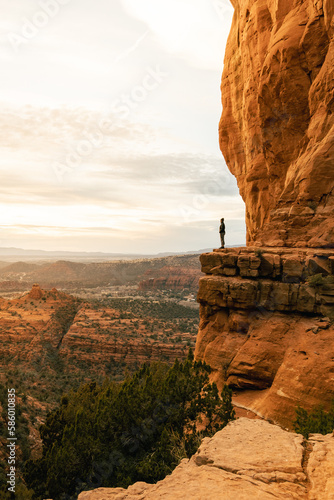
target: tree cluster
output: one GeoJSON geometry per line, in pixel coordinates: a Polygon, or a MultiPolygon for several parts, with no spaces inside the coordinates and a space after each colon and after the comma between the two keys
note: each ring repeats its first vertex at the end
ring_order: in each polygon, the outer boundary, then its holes
{"type": "Polygon", "coordinates": [[[298,406],[296,410],[296,418],[293,425],[296,432],[302,434],[307,440],[310,433],[316,433],[325,435],[331,433],[334,428],[334,399],[328,412],[326,412],[322,406],[314,407],[310,412],[298,406]]]}
{"type": "Polygon", "coordinates": [[[234,418],[231,390],[225,385],[220,398],[217,386],[209,382],[210,367],[200,362],[194,362],[192,352],[183,363],[176,361],[172,367],[162,363],[145,365],[133,375],[120,384],[108,381],[99,386],[94,381],[63,397],[60,406],[49,414],[40,431],[43,442],[43,456],[39,460],[27,462],[25,469],[25,477],[28,487],[34,490],[37,498],[52,498],[56,500],[76,498],[80,491],[102,487],[125,487],[137,481],[155,482],[163,478],[172,471],[182,458],[191,456],[197,449],[203,437],[212,435],[234,418]]]}

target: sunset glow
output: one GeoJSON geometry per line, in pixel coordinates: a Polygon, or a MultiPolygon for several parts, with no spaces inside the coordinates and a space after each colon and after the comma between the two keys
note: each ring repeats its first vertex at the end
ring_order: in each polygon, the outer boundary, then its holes
{"type": "Polygon", "coordinates": [[[233,11],[229,2],[144,0],[139,2],[133,0],[99,1],[98,5],[90,0],[58,0],[34,2],[0,0],[3,16],[1,21],[2,107],[0,122],[2,140],[1,151],[1,246],[63,250],[82,250],[112,252],[138,252],[186,251],[215,246],[217,242],[217,224],[222,215],[227,220],[227,244],[241,244],[245,241],[244,208],[233,176],[229,173],[219,149],[217,128],[221,111],[219,83],[223,65],[222,57],[233,11]]]}

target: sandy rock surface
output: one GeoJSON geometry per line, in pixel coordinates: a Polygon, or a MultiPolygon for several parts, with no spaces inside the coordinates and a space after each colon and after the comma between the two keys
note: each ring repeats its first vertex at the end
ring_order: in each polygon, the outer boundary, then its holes
{"type": "Polygon", "coordinates": [[[307,473],[310,479],[311,486],[309,496],[309,500],[317,500],[321,498],[323,500],[333,500],[334,496],[334,440],[332,435],[323,436],[321,435],[315,434],[311,436],[310,441],[313,450],[308,461],[307,469],[307,473]]]}
{"type": "Polygon", "coordinates": [[[197,453],[189,461],[184,459],[171,475],[154,485],[143,483],[136,483],[127,489],[119,488],[100,488],[96,490],[80,493],[78,500],[205,500],[249,500],[296,499],[329,500],[334,496],[333,466],[334,439],[332,435],[325,436],[315,435],[311,437],[310,444],[313,448],[306,465],[303,461],[304,449],[302,436],[282,430],[281,428],[264,421],[241,418],[220,431],[212,438],[204,439],[197,453]]]}

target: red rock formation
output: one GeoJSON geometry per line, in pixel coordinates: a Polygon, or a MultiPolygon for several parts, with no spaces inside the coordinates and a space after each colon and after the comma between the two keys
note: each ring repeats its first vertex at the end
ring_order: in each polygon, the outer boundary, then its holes
{"type": "Polygon", "coordinates": [[[0,359],[7,365],[14,362],[16,367],[25,362],[29,363],[50,353],[54,356],[63,359],[69,370],[77,371],[89,365],[91,372],[95,371],[101,374],[109,363],[122,362],[132,366],[151,361],[183,359],[187,356],[189,348],[188,344],[194,342],[194,334],[179,330],[171,331],[171,321],[161,322],[149,317],[137,317],[133,314],[130,319],[123,319],[123,315],[120,311],[104,307],[98,308],[87,303],[79,304],[74,297],[54,289],[47,291],[35,284],[30,292],[17,299],[7,300],[0,298],[0,359]]]}
{"type": "Polygon", "coordinates": [[[31,291],[29,292],[28,297],[31,299],[35,300],[39,300],[42,298],[43,294],[43,293],[39,285],[38,284],[34,284],[31,291]]]}
{"type": "Polygon", "coordinates": [[[330,250],[292,249],[281,250],[269,248],[259,250],[249,247],[216,251],[201,256],[202,270],[208,275],[201,279],[198,296],[201,319],[195,353],[197,359],[205,360],[213,370],[213,377],[220,386],[225,381],[237,390],[253,389],[253,395],[247,407],[263,416],[289,426],[295,417],[295,408],[299,405],[309,408],[318,404],[329,405],[334,395],[334,380],[332,376],[334,369],[334,252],[330,250]]]}
{"type": "Polygon", "coordinates": [[[253,397],[247,396],[248,407],[259,414],[290,426],[296,405],[308,407],[321,403],[328,406],[334,395],[334,275],[334,254],[332,250],[334,243],[334,3],[327,0],[232,0],[235,12],[226,51],[222,87],[223,112],[220,124],[220,145],[228,166],[237,179],[240,192],[246,204],[247,241],[249,248],[220,250],[201,256],[202,270],[207,276],[201,279],[198,297],[201,320],[195,352],[197,359],[203,359],[212,366],[217,383],[225,381],[239,390],[253,389],[253,397]]]}
{"type": "Polygon", "coordinates": [[[150,318],[132,320],[128,319],[122,319],[119,311],[110,308],[96,309],[88,304],[84,304],[80,309],[74,319],[72,324],[62,342],[59,353],[69,366],[75,366],[78,361],[97,368],[101,372],[106,363],[115,362],[125,362],[128,366],[139,365],[145,362],[166,360],[173,361],[177,358],[184,359],[188,353],[187,341],[194,339],[187,333],[174,335],[174,338],[166,339],[161,331],[156,339],[152,339],[146,323],[153,324],[154,320],[150,318]],[[182,336],[183,342],[173,343],[176,336],[182,336]]]}
{"type": "Polygon", "coordinates": [[[220,124],[220,145],[228,166],[237,179],[240,192],[246,204],[247,244],[258,246],[318,247],[334,247],[334,53],[333,2],[328,0],[306,0],[302,1],[282,0],[232,0],[235,12],[226,50],[222,87],[223,112],[220,124]]]}
{"type": "Polygon", "coordinates": [[[53,293],[50,291],[42,290],[38,285],[34,285],[31,291],[23,295],[19,298],[10,300],[0,299],[0,358],[3,364],[9,365],[15,359],[16,368],[22,362],[32,359],[45,351],[45,346],[50,344],[56,346],[63,334],[62,327],[56,319],[54,319],[54,315],[60,308],[75,303],[75,298],[57,291],[53,293]],[[7,358],[12,359],[9,364],[7,358]]]}

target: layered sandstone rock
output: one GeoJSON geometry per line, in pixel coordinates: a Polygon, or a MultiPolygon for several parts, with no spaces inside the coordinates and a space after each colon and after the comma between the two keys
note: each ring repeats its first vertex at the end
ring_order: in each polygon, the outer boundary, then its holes
{"type": "Polygon", "coordinates": [[[195,333],[188,331],[182,331],[176,327],[171,331],[172,321],[160,321],[152,317],[143,317],[129,314],[126,319],[121,311],[103,306],[99,308],[92,304],[78,301],[72,296],[54,289],[44,290],[36,283],[29,292],[16,299],[7,300],[0,298],[0,358],[4,363],[18,366],[23,363],[32,363],[37,359],[44,360],[47,367],[51,358],[63,360],[70,371],[85,369],[89,366],[90,372],[105,373],[108,366],[117,363],[133,367],[146,362],[163,360],[172,361],[186,358],[190,345],[194,345],[195,333]]]}
{"type": "Polygon", "coordinates": [[[240,192],[246,204],[247,244],[257,246],[334,247],[334,43],[333,2],[328,0],[232,0],[235,12],[226,50],[222,87],[223,112],[220,124],[220,145],[228,166],[237,179],[240,192]]]}
{"type": "Polygon", "coordinates": [[[306,472],[310,481],[310,489],[309,500],[316,500],[320,498],[324,500],[331,500],[334,496],[334,442],[333,435],[322,436],[322,435],[315,434],[310,436],[310,443],[312,451],[308,460],[306,472]]]}
{"type": "Polygon", "coordinates": [[[250,247],[217,251],[201,255],[202,269],[207,275],[200,280],[198,299],[200,303],[200,324],[195,353],[197,359],[205,360],[213,370],[213,379],[221,386],[225,381],[238,391],[252,389],[252,397],[247,399],[247,407],[264,417],[272,419],[287,426],[291,426],[297,405],[309,408],[320,403],[328,406],[334,396],[334,293],[334,277],[333,272],[334,252],[329,250],[293,249],[283,251],[270,248],[259,250],[250,247]]]}
{"type": "Polygon", "coordinates": [[[230,500],[248,500],[252,499],[265,500],[276,498],[287,500],[296,499],[328,500],[334,496],[333,474],[334,460],[334,439],[332,435],[325,436],[311,435],[309,446],[311,450],[308,463],[302,436],[287,432],[278,427],[263,421],[242,418],[230,424],[211,439],[205,438],[196,454],[190,460],[184,459],[171,475],[156,484],[136,483],[126,490],[122,488],[101,488],[80,494],[77,500],[154,500],[158,499],[173,500],[215,500],[219,499],[230,500]]]}
{"type": "Polygon", "coordinates": [[[186,358],[189,349],[187,342],[194,342],[194,336],[186,333],[171,334],[169,338],[162,338],[162,332],[152,339],[150,328],[157,321],[151,318],[122,319],[122,314],[117,310],[105,307],[97,309],[89,304],[84,304],[79,310],[62,341],[58,354],[70,365],[78,362],[85,366],[94,367],[101,371],[105,365],[111,362],[124,363],[130,367],[148,362],[164,360],[173,361],[177,358],[182,359],[186,358]],[[177,337],[182,338],[182,342],[173,343],[177,337]]]}
{"type": "Polygon", "coordinates": [[[253,390],[252,394],[236,397],[240,404],[265,417],[291,426],[297,404],[309,408],[316,404],[328,405],[334,394],[334,275],[334,209],[334,20],[333,2],[322,0],[232,0],[235,12],[226,51],[222,87],[223,112],[220,124],[220,145],[228,166],[237,179],[240,192],[246,204],[247,248],[219,250],[201,256],[202,271],[207,275],[200,280],[199,295],[201,321],[195,351],[196,358],[205,360],[214,370],[213,377],[220,384],[226,381],[237,390],[253,390]]]}
{"type": "Polygon", "coordinates": [[[16,299],[7,300],[0,298],[0,357],[1,361],[0,365],[13,366],[18,367],[20,363],[33,360],[46,352],[46,348],[50,345],[56,348],[60,339],[64,336],[63,328],[59,321],[54,314],[61,308],[73,306],[76,302],[74,298],[56,290],[52,291],[42,290],[38,285],[34,285],[29,292],[16,299]]]}

